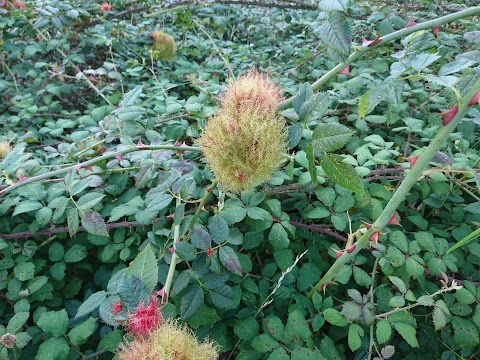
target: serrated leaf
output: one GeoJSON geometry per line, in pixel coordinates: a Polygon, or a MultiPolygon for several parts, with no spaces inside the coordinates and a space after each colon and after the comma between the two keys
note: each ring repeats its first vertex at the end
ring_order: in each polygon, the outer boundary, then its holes
{"type": "Polygon", "coordinates": [[[369,107],[368,105],[369,101],[369,97],[370,91],[368,91],[359,98],[358,105],[358,114],[361,119],[363,119],[366,115],[368,113],[369,107]]]}
{"type": "Polygon", "coordinates": [[[321,0],[318,6],[321,10],[326,11],[338,11],[347,12],[350,1],[351,0],[321,0]]]}
{"type": "Polygon", "coordinates": [[[305,122],[319,119],[325,114],[328,109],[328,106],[330,98],[328,94],[329,93],[321,92],[313,96],[305,100],[305,101],[300,107],[298,113],[299,119],[301,122],[305,122]]]}
{"type": "Polygon", "coordinates": [[[403,280],[395,276],[388,276],[389,280],[395,285],[402,294],[404,294],[407,292],[407,288],[403,280]]]}
{"type": "Polygon", "coordinates": [[[30,316],[30,313],[27,311],[23,312],[18,312],[14,314],[12,318],[10,318],[5,330],[6,333],[14,333],[18,332],[26,322],[30,316]]]}
{"type": "Polygon", "coordinates": [[[229,228],[227,223],[224,218],[218,215],[214,215],[211,219],[208,227],[211,238],[212,241],[217,244],[220,244],[229,238],[229,228]]]}
{"type": "Polygon", "coordinates": [[[460,317],[454,316],[451,323],[453,327],[454,342],[461,347],[468,348],[474,348],[478,346],[480,342],[479,333],[477,329],[474,324],[470,321],[460,317]]]}
{"type": "Polygon", "coordinates": [[[363,298],[360,292],[356,289],[349,289],[348,288],[347,293],[356,303],[361,304],[363,303],[363,298]]]}
{"type": "MultiPolygon", "coordinates": [[[[126,275],[122,277],[119,284],[117,288],[118,294],[123,304],[129,312],[134,312],[139,304],[142,300],[148,304],[149,292],[145,284],[139,279],[137,277],[130,274],[126,274],[126,275]]],[[[109,296],[107,300],[111,301],[112,296],[109,296]]]]}
{"type": "Polygon", "coordinates": [[[436,53],[437,54],[426,53],[422,53],[417,55],[412,59],[410,64],[414,70],[418,71],[418,72],[426,68],[441,57],[441,56],[436,53]]]}
{"type": "Polygon", "coordinates": [[[166,207],[170,204],[173,199],[172,195],[168,194],[161,194],[153,197],[150,201],[147,206],[147,210],[151,211],[155,211],[157,212],[164,209],[166,207]]]}
{"type": "Polygon", "coordinates": [[[40,344],[35,360],[66,360],[69,354],[70,348],[67,342],[64,338],[53,337],[48,339],[40,344]]]}
{"type": "Polygon", "coordinates": [[[86,300],[80,305],[74,318],[78,318],[88,314],[94,311],[103,301],[106,298],[107,294],[106,292],[102,290],[97,292],[93,294],[86,300]]]}
{"type": "Polygon", "coordinates": [[[388,341],[391,335],[392,331],[392,329],[389,322],[384,320],[380,320],[376,325],[376,335],[377,339],[380,344],[384,343],[388,341]]]}
{"type": "Polygon", "coordinates": [[[237,255],[233,249],[231,247],[227,246],[221,246],[219,252],[219,258],[222,264],[230,271],[237,274],[241,275],[242,273],[242,268],[239,260],[237,255]]]}
{"type": "Polygon", "coordinates": [[[136,257],[130,264],[128,268],[128,273],[134,276],[142,281],[150,292],[154,289],[158,282],[158,267],[156,257],[149,243],[136,257]]]}
{"type": "Polygon", "coordinates": [[[210,326],[217,322],[217,321],[221,319],[218,315],[215,309],[203,305],[189,320],[188,323],[194,330],[201,326],[210,326]]]}
{"type": "Polygon", "coordinates": [[[340,156],[332,154],[325,154],[321,161],[321,165],[327,175],[335,182],[347,189],[357,193],[361,195],[364,194],[364,189],[360,179],[351,165],[343,163],[343,158],[340,156]]]}
{"type": "Polygon", "coordinates": [[[123,107],[127,107],[133,105],[134,105],[137,100],[141,96],[143,88],[143,86],[136,86],[136,87],[124,95],[124,96],[120,104],[123,107]]]}
{"type": "Polygon", "coordinates": [[[362,314],[362,308],[356,303],[349,301],[347,301],[343,304],[341,314],[345,315],[349,320],[356,320],[360,318],[362,314]]]}
{"type": "Polygon", "coordinates": [[[148,184],[152,178],[154,173],[154,164],[143,164],[135,175],[134,177],[135,179],[135,186],[137,189],[141,189],[148,185],[148,184]]]}
{"type": "Polygon", "coordinates": [[[405,323],[399,322],[398,322],[394,324],[395,331],[396,330],[409,345],[413,347],[419,347],[419,345],[416,336],[416,329],[413,327],[405,323]]]}
{"type": "Polygon", "coordinates": [[[212,239],[211,238],[210,234],[204,230],[200,228],[195,228],[190,231],[191,242],[193,246],[197,248],[202,250],[206,250],[210,248],[212,239]]]}
{"type": "Polygon", "coordinates": [[[57,311],[49,311],[42,313],[37,323],[38,326],[44,331],[51,334],[56,337],[60,337],[66,334],[68,327],[68,315],[65,309],[57,311]]]}
{"type": "Polygon", "coordinates": [[[105,196],[106,195],[96,192],[90,192],[80,197],[77,202],[79,209],[83,211],[88,210],[92,208],[102,200],[105,196]]]}
{"type": "Polygon", "coordinates": [[[77,233],[79,225],[79,222],[78,211],[76,207],[75,208],[71,208],[67,210],[67,215],[66,213],[67,219],[67,224],[70,236],[72,237],[77,233]]]}
{"type": "Polygon", "coordinates": [[[233,293],[232,288],[225,284],[223,284],[211,290],[210,289],[209,295],[214,305],[218,308],[226,309],[233,305],[233,293]]]}
{"type": "Polygon", "coordinates": [[[99,213],[94,211],[84,213],[81,220],[82,224],[86,231],[92,234],[96,235],[105,236],[109,236],[109,234],[104,220],[99,213]]]}
{"type": "Polygon", "coordinates": [[[348,321],[346,317],[342,314],[336,310],[332,308],[330,308],[325,310],[323,315],[326,321],[333,325],[341,327],[348,325],[348,321]]]}
{"type": "Polygon", "coordinates": [[[381,349],[381,354],[384,360],[391,358],[395,353],[395,347],[392,345],[387,345],[381,349]]]}
{"type": "Polygon", "coordinates": [[[444,327],[445,327],[447,322],[445,314],[440,308],[436,307],[435,307],[433,311],[433,321],[435,328],[436,331],[440,330],[444,327]]]}
{"type": "Polygon", "coordinates": [[[418,303],[422,305],[423,306],[432,306],[434,305],[434,301],[432,297],[428,295],[422,295],[424,296],[420,296],[416,301],[418,303]]]}
{"type": "Polygon", "coordinates": [[[187,319],[193,316],[204,303],[204,294],[202,289],[198,286],[193,286],[183,295],[181,300],[180,307],[180,314],[183,319],[187,319]]]}
{"type": "Polygon", "coordinates": [[[120,120],[123,121],[128,121],[133,120],[141,116],[145,113],[144,109],[137,106],[129,106],[127,107],[121,108],[121,109],[117,111],[117,115],[120,120]]]}
{"type": "Polygon", "coordinates": [[[84,344],[87,340],[89,336],[93,334],[96,328],[97,322],[97,318],[89,318],[89,319],[70,330],[68,334],[69,341],[74,345],[77,346],[84,344]]]}
{"type": "Polygon", "coordinates": [[[30,200],[26,200],[21,202],[16,205],[15,210],[12,216],[15,216],[24,213],[37,210],[43,207],[42,203],[35,201],[30,200]]]}
{"type": "Polygon", "coordinates": [[[327,46],[327,50],[332,60],[344,62],[347,60],[351,50],[350,48],[351,42],[351,31],[350,26],[344,15],[340,12],[334,12],[329,15],[327,20],[319,27],[317,33],[323,42],[327,46]]]}
{"type": "Polygon", "coordinates": [[[312,143],[315,150],[322,152],[331,152],[339,149],[345,146],[345,145],[354,133],[351,129],[341,124],[337,123],[322,123],[317,126],[312,135],[312,143]]]}
{"type": "Polygon", "coordinates": [[[295,96],[293,100],[293,107],[296,113],[299,114],[301,107],[306,101],[312,97],[313,97],[313,91],[309,83],[304,83],[300,88],[295,96]]]}
{"type": "MultiPolygon", "coordinates": [[[[109,222],[113,222],[118,220],[123,217],[132,215],[137,214],[144,204],[144,201],[141,196],[136,196],[127,202],[121,205],[115,207],[111,210],[110,215],[109,222]]],[[[167,196],[171,199],[171,195],[167,196]]]]}
{"type": "Polygon", "coordinates": [[[306,156],[308,161],[308,167],[311,179],[311,183],[315,185],[317,182],[317,174],[315,164],[315,158],[313,146],[312,144],[309,144],[305,149],[306,156]]]}
{"type": "Polygon", "coordinates": [[[364,331],[359,325],[355,324],[350,324],[348,334],[348,340],[349,348],[353,351],[355,351],[359,349],[361,345],[361,337],[364,336],[364,331]]]}

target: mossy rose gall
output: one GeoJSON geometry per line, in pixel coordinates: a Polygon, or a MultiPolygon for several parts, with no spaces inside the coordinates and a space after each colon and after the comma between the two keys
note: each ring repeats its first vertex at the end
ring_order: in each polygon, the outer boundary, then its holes
{"type": "Polygon", "coordinates": [[[174,55],[176,50],[176,46],[174,38],[172,36],[161,31],[155,31],[150,34],[150,36],[153,40],[153,43],[150,49],[152,56],[154,60],[170,60],[174,55]]]}
{"type": "Polygon", "coordinates": [[[278,105],[281,100],[279,88],[266,77],[255,71],[251,71],[231,82],[220,100],[220,108],[217,114],[209,120],[198,142],[217,180],[224,190],[239,191],[251,188],[267,180],[277,168],[281,165],[286,148],[284,127],[285,123],[277,109],[278,105]]]}

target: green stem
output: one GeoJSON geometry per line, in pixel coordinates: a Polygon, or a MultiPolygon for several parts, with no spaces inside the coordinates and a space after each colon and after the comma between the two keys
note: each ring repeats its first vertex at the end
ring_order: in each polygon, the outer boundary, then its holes
{"type": "MultiPolygon", "coordinates": [[[[189,224],[189,229],[193,228],[201,212],[203,207],[207,201],[211,193],[218,183],[214,180],[209,188],[205,190],[205,194],[199,202],[195,213],[189,224]]],[[[168,299],[174,276],[176,265],[178,258],[176,252],[174,252],[171,261],[167,275],[167,277],[164,288],[164,297],[168,299]]],[[[175,251],[175,244],[179,241],[180,235],[180,224],[176,224],[174,228],[174,242],[173,247],[175,251]]],[[[177,207],[182,203],[181,198],[177,197],[176,200],[176,205],[177,207]]]]}
{"type": "Polygon", "coordinates": [[[379,231],[386,226],[400,204],[404,201],[410,190],[417,182],[426,167],[443,145],[456,127],[467,113],[469,109],[468,103],[473,96],[480,90],[480,78],[470,89],[465,95],[458,106],[458,111],[454,118],[445,126],[441,127],[429,145],[418,159],[415,164],[396,191],[380,215],[371,228],[366,231],[355,244],[355,249],[350,253],[345,253],[339,257],[322,278],[311,290],[307,296],[311,298],[315,292],[321,291],[322,285],[331,281],[343,265],[353,260],[357,253],[367,245],[370,237],[375,231],[379,231]]]}
{"type": "MultiPolygon", "coordinates": [[[[178,257],[177,253],[174,251],[172,255],[171,262],[169,268],[165,285],[163,298],[162,300],[166,299],[168,300],[175,270],[178,257]]],[[[175,250],[177,241],[179,241],[180,233],[180,223],[174,226],[174,238],[173,249],[175,250]]],[[[176,207],[180,206],[181,204],[181,199],[177,197],[176,202],[176,207]]]]}
{"type": "MultiPolygon", "coordinates": [[[[372,283],[369,291],[370,295],[370,303],[374,305],[374,291],[376,280],[376,274],[379,261],[379,258],[376,258],[375,261],[372,272],[372,283]]],[[[370,326],[370,339],[368,356],[368,360],[370,360],[372,356],[373,346],[375,345],[374,332],[374,326],[375,322],[373,322],[370,326]]]]}
{"type": "Polygon", "coordinates": [[[57,175],[64,174],[73,169],[92,165],[101,161],[110,159],[116,156],[125,154],[136,151],[146,151],[165,150],[188,151],[201,152],[200,147],[188,146],[160,145],[133,145],[129,147],[115,152],[108,153],[90,160],[83,162],[64,168],[29,178],[11,185],[1,191],[0,192],[0,196],[7,194],[17,188],[31,183],[53,177],[57,175]]]}
{"type": "MultiPolygon", "coordinates": [[[[393,32],[381,38],[381,41],[377,44],[373,46],[366,46],[356,47],[357,50],[352,53],[345,62],[339,64],[325,74],[319,79],[311,85],[311,86],[314,91],[318,89],[341,71],[345,66],[349,65],[360,58],[365,53],[385,44],[404,37],[420,30],[426,30],[467,17],[468,17],[480,14],[480,6],[473,7],[454,13],[432,20],[393,32]]],[[[278,109],[283,110],[291,106],[293,102],[294,96],[293,96],[280,103],[278,109]]]]}

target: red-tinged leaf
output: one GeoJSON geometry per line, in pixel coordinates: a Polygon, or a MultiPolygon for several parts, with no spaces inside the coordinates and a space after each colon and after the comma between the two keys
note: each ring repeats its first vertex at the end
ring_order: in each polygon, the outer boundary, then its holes
{"type": "Polygon", "coordinates": [[[91,212],[85,212],[81,220],[82,224],[87,232],[96,235],[105,236],[109,236],[107,228],[104,220],[98,212],[93,211],[91,212]]]}

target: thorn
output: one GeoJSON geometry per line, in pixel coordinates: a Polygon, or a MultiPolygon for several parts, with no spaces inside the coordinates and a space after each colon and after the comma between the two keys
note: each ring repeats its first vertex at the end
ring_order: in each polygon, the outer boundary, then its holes
{"type": "Polygon", "coordinates": [[[476,104],[480,105],[480,91],[478,91],[472,98],[467,105],[472,106],[476,104]]]}
{"type": "Polygon", "coordinates": [[[414,20],[413,17],[414,16],[411,16],[406,26],[406,28],[411,27],[417,24],[414,20]]]}
{"type": "Polygon", "coordinates": [[[19,179],[18,178],[18,182],[22,182],[28,179],[28,177],[26,177],[22,175],[21,175],[19,179]]]}
{"type": "Polygon", "coordinates": [[[331,248],[335,253],[336,260],[337,259],[339,259],[344,253],[343,251],[337,250],[333,248],[331,248]]]}
{"type": "Polygon", "coordinates": [[[142,141],[141,139],[140,139],[137,144],[138,145],[136,146],[141,148],[146,146],[142,141]]]}
{"type": "Polygon", "coordinates": [[[391,218],[387,224],[390,225],[396,225],[402,227],[402,226],[398,220],[397,218],[397,214],[395,212],[394,214],[391,218]]]}
{"type": "Polygon", "coordinates": [[[327,282],[329,283],[322,284],[322,286],[321,286],[324,294],[325,296],[327,286],[333,284],[337,285],[338,284],[332,281],[327,282]]]}
{"type": "Polygon", "coordinates": [[[173,247],[172,247],[168,249],[171,253],[172,254],[174,254],[175,251],[173,247]]]}
{"type": "Polygon", "coordinates": [[[81,164],[77,164],[76,166],[75,164],[75,168],[77,171],[81,169],[82,167],[82,165],[81,164]]]}
{"type": "Polygon", "coordinates": [[[345,67],[341,70],[340,70],[338,74],[342,74],[350,76],[352,75],[349,70],[350,65],[348,65],[345,67]]]}
{"type": "Polygon", "coordinates": [[[444,126],[448,125],[450,121],[454,118],[458,111],[458,106],[455,106],[439,114],[442,118],[442,121],[444,126]]]}
{"type": "Polygon", "coordinates": [[[369,238],[369,240],[375,242],[373,243],[378,244],[379,231],[375,231],[369,238]]]}
{"type": "Polygon", "coordinates": [[[405,159],[408,161],[410,165],[410,169],[413,168],[414,164],[415,164],[419,157],[420,156],[412,156],[405,159]]]}
{"type": "Polygon", "coordinates": [[[116,155],[115,158],[116,159],[119,161],[123,160],[122,159],[122,155],[116,155]]]}
{"type": "Polygon", "coordinates": [[[352,245],[347,249],[346,248],[347,253],[351,253],[356,249],[356,245],[354,244],[352,245]]]}
{"type": "Polygon", "coordinates": [[[366,39],[362,36],[362,46],[366,46],[370,47],[374,46],[382,41],[381,37],[378,37],[371,41],[366,39]]]}
{"type": "Polygon", "coordinates": [[[438,38],[439,30],[440,30],[440,26],[435,26],[437,27],[433,27],[432,30],[432,31],[437,38],[438,38]]]}

